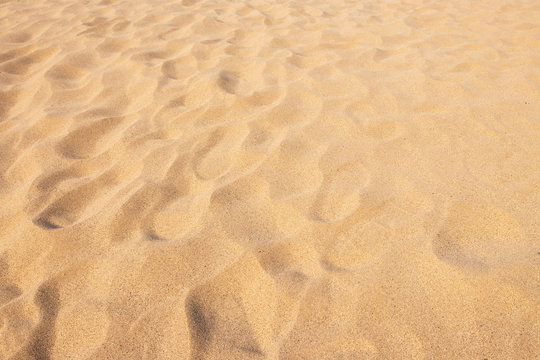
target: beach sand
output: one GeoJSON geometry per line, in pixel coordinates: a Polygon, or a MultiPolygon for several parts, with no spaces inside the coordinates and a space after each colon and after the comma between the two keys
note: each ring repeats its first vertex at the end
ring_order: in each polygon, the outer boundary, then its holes
{"type": "Polygon", "coordinates": [[[133,1],[0,0],[0,359],[278,359],[282,360],[401,359],[539,359],[540,347],[540,3],[534,1],[336,0],[277,1],[255,0],[147,0],[133,1]]]}

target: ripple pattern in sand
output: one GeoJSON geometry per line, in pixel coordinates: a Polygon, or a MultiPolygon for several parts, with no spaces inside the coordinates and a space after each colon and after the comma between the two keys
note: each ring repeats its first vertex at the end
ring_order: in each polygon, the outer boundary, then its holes
{"type": "Polygon", "coordinates": [[[540,170],[539,5],[528,1],[480,2],[415,0],[393,1],[226,1],[166,0],[1,1],[0,6],[0,359],[478,359],[522,359],[538,357],[538,297],[540,170]]]}

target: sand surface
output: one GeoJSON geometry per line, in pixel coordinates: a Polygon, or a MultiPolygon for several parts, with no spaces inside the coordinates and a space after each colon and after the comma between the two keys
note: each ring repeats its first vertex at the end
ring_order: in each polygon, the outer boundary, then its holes
{"type": "Polygon", "coordinates": [[[110,1],[0,0],[0,359],[219,359],[330,360],[351,359],[539,359],[540,353],[540,7],[539,1],[317,0],[167,0],[110,1]]]}

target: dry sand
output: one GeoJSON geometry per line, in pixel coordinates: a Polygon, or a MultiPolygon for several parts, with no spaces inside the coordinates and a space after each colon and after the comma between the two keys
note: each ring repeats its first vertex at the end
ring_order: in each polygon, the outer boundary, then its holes
{"type": "Polygon", "coordinates": [[[534,1],[314,0],[310,1],[220,0],[76,1],[0,0],[0,359],[314,359],[539,359],[540,340],[540,2],[534,1]]]}

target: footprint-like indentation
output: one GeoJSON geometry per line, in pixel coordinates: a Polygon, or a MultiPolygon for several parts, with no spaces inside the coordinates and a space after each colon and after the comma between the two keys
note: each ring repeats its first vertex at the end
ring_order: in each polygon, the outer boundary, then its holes
{"type": "Polygon", "coordinates": [[[236,95],[240,97],[244,97],[251,96],[256,90],[264,87],[264,83],[262,73],[264,67],[264,63],[257,61],[249,62],[231,61],[228,59],[222,61],[224,70],[221,71],[218,76],[218,84],[222,90],[227,93],[236,95]]]}
{"type": "Polygon", "coordinates": [[[222,71],[219,75],[218,85],[226,92],[232,94],[236,94],[241,86],[241,80],[239,74],[234,72],[226,71],[222,71]]]}
{"type": "Polygon", "coordinates": [[[489,205],[473,203],[457,203],[450,208],[446,219],[433,241],[433,251],[441,259],[455,266],[487,271],[491,267],[500,266],[518,261],[533,251],[532,241],[524,236],[520,224],[516,218],[501,208],[489,205]]]}

